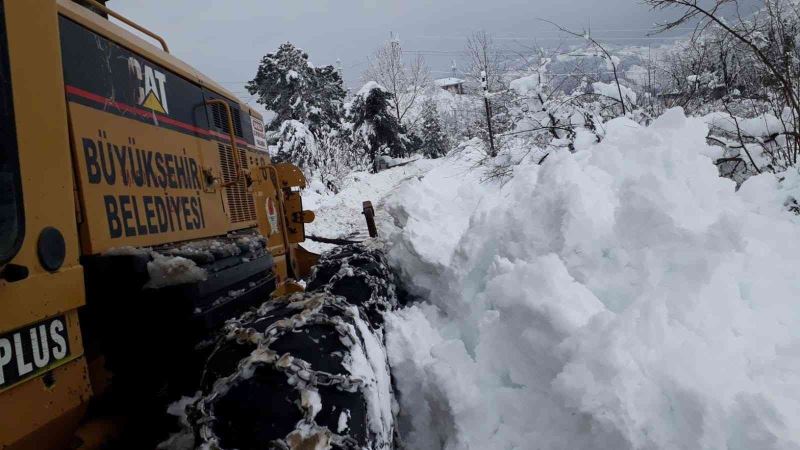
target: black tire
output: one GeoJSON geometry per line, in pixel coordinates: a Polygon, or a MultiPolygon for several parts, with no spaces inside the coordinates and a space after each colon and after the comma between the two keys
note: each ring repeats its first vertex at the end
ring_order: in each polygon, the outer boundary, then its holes
{"type": "Polygon", "coordinates": [[[374,327],[381,328],[383,324],[383,313],[397,308],[398,300],[395,276],[388,264],[382,250],[377,243],[371,242],[367,244],[355,244],[336,248],[322,255],[318,263],[314,268],[307,286],[307,291],[319,291],[345,297],[349,303],[357,306],[374,327]]]}
{"type": "Polygon", "coordinates": [[[380,251],[359,244],[335,249],[322,257],[307,285],[308,291],[264,303],[259,308],[228,322],[206,366],[200,394],[187,408],[186,431],[192,434],[193,447],[242,450],[271,448],[282,449],[320,448],[345,449],[392,449],[394,436],[393,395],[381,329],[383,312],[396,306],[394,277],[380,251]]]}

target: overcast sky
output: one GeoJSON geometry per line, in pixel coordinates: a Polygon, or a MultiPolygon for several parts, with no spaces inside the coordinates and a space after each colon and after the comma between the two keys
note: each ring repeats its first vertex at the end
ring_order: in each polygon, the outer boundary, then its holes
{"type": "Polygon", "coordinates": [[[111,0],[107,5],[167,38],[172,53],[223,84],[246,101],[252,99],[242,85],[254,76],[260,58],[287,40],[307,51],[315,65],[335,64],[340,59],[347,87],[357,89],[369,55],[394,32],[398,35],[405,51],[422,51],[435,78],[446,77],[453,59],[458,59],[466,36],[474,31],[483,29],[495,35],[503,45],[517,45],[516,39],[537,40],[540,45],[557,43],[559,38],[553,26],[536,20],[541,17],[578,30],[591,26],[594,36],[613,42],[637,37],[641,43],[657,45],[669,41],[663,36],[644,38],[654,23],[668,16],[652,12],[639,0],[225,0],[111,0]]]}

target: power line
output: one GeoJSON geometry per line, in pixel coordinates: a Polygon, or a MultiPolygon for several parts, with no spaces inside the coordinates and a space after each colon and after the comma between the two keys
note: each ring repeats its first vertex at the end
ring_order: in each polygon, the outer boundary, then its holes
{"type": "MultiPolygon", "coordinates": [[[[554,36],[502,36],[492,35],[491,40],[525,40],[548,39],[554,39],[554,36]]],[[[610,32],[614,33],[619,32],[655,32],[656,30],[645,28],[636,29],[636,28],[628,29],[595,29],[591,31],[594,38],[596,32],[610,32]]],[[[443,36],[420,35],[409,38],[409,39],[466,40],[468,36],[443,36]]],[[[569,37],[581,39],[567,34],[560,30],[541,30],[540,33],[545,33],[562,35],[566,38],[569,37]]],[[[675,37],[666,36],[660,37],[652,36],[637,36],[633,38],[674,39],[675,37]]],[[[694,31],[694,28],[676,28],[669,31],[694,31]]],[[[620,38],[618,35],[614,38],[620,38]]]]}
{"type": "MultiPolygon", "coordinates": [[[[665,42],[686,39],[686,35],[669,37],[665,36],[659,37],[652,36],[608,37],[603,37],[593,36],[593,39],[601,42],[606,41],[663,41],[665,42]]],[[[586,41],[586,38],[571,36],[566,36],[562,37],[525,37],[502,39],[502,40],[525,41],[586,41]]],[[[464,38],[456,38],[431,36],[430,39],[440,39],[438,40],[453,39],[464,40],[464,38]]],[[[401,50],[405,53],[419,52],[417,50],[401,50]]],[[[467,51],[458,51],[458,53],[464,53],[467,51]]],[[[442,51],[451,53],[454,51],[442,51]]]]}
{"type": "MultiPolygon", "coordinates": [[[[466,50],[402,50],[402,52],[407,54],[424,55],[434,56],[439,55],[469,55],[470,52],[466,50]]],[[[493,51],[494,53],[508,55],[520,55],[525,53],[525,50],[498,49],[493,51]]]]}

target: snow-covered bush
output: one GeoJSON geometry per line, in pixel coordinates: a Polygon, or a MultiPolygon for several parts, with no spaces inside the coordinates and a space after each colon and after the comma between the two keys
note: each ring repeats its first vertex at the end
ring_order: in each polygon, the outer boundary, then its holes
{"type": "Polygon", "coordinates": [[[681,14],[677,19],[664,25],[663,29],[671,29],[687,23],[697,24],[700,31],[689,41],[678,45],[671,54],[663,72],[668,75],[668,90],[671,100],[687,106],[690,112],[700,114],[725,110],[725,114],[714,114],[711,141],[720,148],[718,163],[721,173],[740,183],[749,176],[763,172],[779,172],[796,165],[800,147],[800,91],[796,85],[800,75],[800,49],[797,38],[800,28],[800,7],[795,0],[764,0],[762,8],[748,16],[737,15],[736,20],[725,20],[720,9],[729,4],[740,7],[737,0],[716,0],[703,7],[694,2],[671,0],[646,0],[654,8],[677,8],[681,14]],[[758,122],[757,131],[750,125],[758,122]]]}
{"type": "MultiPolygon", "coordinates": [[[[612,97],[613,92],[593,92],[597,89],[613,86],[597,82],[591,85],[584,79],[570,92],[565,91],[560,84],[553,85],[548,69],[551,59],[543,56],[538,65],[531,68],[521,77],[511,81],[506,96],[510,99],[507,103],[512,125],[508,131],[499,135],[499,142],[502,149],[498,157],[485,160],[483,164],[492,167],[489,178],[504,177],[511,173],[511,168],[529,156],[535,155],[542,162],[550,152],[560,149],[574,151],[576,143],[600,141],[604,135],[603,122],[622,114],[619,99],[612,97]]],[[[625,99],[627,105],[632,106],[635,101],[635,92],[625,88],[629,95],[625,99]]]]}
{"type": "Polygon", "coordinates": [[[732,179],[739,184],[751,176],[764,172],[782,172],[796,164],[796,155],[793,150],[794,144],[789,127],[793,120],[790,110],[785,108],[781,117],[777,117],[761,104],[760,108],[754,106],[762,102],[739,100],[735,104],[723,104],[724,111],[714,111],[703,116],[710,128],[708,140],[715,145],[718,151],[715,155],[717,164],[722,175],[732,179]],[[752,105],[752,109],[743,111],[741,116],[734,111],[734,105],[740,110],[752,105]],[[753,111],[764,111],[759,113],[753,111]]]}
{"type": "Polygon", "coordinates": [[[275,162],[290,162],[298,166],[305,172],[308,177],[311,173],[311,169],[318,166],[318,151],[315,137],[304,123],[297,120],[286,120],[281,123],[278,133],[277,151],[273,159],[275,162]]]}
{"type": "Polygon", "coordinates": [[[364,170],[368,167],[365,158],[358,153],[344,133],[334,130],[322,133],[317,137],[301,122],[293,120],[283,121],[278,134],[277,151],[273,159],[277,162],[288,161],[300,167],[307,179],[317,178],[326,189],[334,193],[340,189],[342,180],[351,170],[364,170]]]}
{"type": "Polygon", "coordinates": [[[629,111],[636,109],[637,103],[637,95],[634,90],[622,84],[612,83],[595,82],[591,84],[593,93],[615,100],[624,104],[629,111]]]}
{"type": "Polygon", "coordinates": [[[345,177],[353,171],[363,171],[369,169],[369,164],[367,160],[347,135],[347,129],[339,132],[326,133],[317,140],[320,165],[317,171],[319,180],[332,192],[336,193],[341,189],[345,177]]]}

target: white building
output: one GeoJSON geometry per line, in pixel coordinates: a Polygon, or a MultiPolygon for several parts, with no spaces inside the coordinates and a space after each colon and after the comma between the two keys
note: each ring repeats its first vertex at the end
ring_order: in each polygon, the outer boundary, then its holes
{"type": "Polygon", "coordinates": [[[464,86],[465,80],[452,77],[447,78],[439,79],[433,81],[437,86],[454,94],[458,94],[459,95],[464,93],[464,86]]]}

